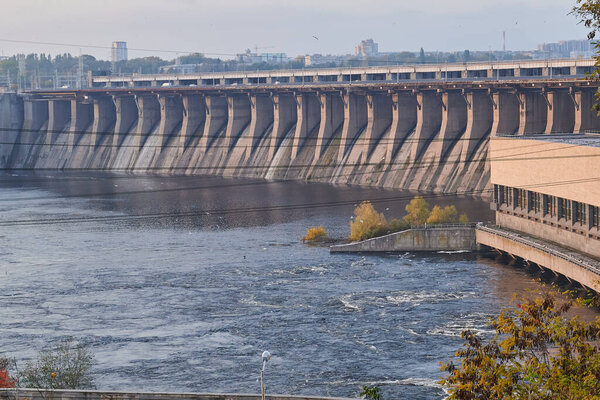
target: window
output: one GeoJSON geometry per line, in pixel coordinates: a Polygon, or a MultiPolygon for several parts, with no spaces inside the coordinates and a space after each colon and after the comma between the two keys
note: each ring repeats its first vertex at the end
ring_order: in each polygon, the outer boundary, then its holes
{"type": "Polygon", "coordinates": [[[590,219],[592,227],[599,228],[600,228],[600,212],[599,207],[592,206],[591,208],[590,206],[590,219]]]}
{"type": "Polygon", "coordinates": [[[514,205],[513,204],[513,189],[505,186],[503,187],[504,191],[504,203],[510,206],[514,205]]]}
{"type": "Polygon", "coordinates": [[[529,202],[530,200],[529,208],[530,212],[532,210],[536,213],[540,213],[541,211],[541,193],[529,192],[529,202]]]}
{"type": "Polygon", "coordinates": [[[559,197],[557,203],[558,215],[558,219],[564,218],[567,221],[571,220],[572,215],[571,214],[571,201],[566,199],[560,198],[559,197]]]}
{"type": "Polygon", "coordinates": [[[577,202],[573,201],[573,222],[578,222],[582,225],[585,225],[587,221],[586,204],[584,203],[577,202]]]}
{"type": "Polygon", "coordinates": [[[558,216],[557,198],[553,196],[546,196],[547,198],[547,205],[548,209],[547,212],[551,218],[557,218],[558,216]]]}
{"type": "Polygon", "coordinates": [[[527,205],[527,191],[520,189],[515,189],[515,207],[518,208],[525,209],[527,205]]]}

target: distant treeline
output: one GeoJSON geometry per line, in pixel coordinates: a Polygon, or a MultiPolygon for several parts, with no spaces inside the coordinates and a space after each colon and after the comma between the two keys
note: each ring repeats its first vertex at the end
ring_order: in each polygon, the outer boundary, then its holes
{"type": "MultiPolygon", "coordinates": [[[[483,61],[502,59],[526,59],[532,57],[527,53],[504,53],[500,56],[497,52],[471,51],[467,50],[460,52],[425,52],[422,48],[420,52],[404,52],[381,54],[376,57],[360,57],[346,56],[340,57],[340,62],[332,62],[305,67],[304,56],[299,56],[290,61],[280,63],[266,62],[251,64],[245,64],[237,60],[226,60],[208,57],[200,53],[195,53],[181,56],[176,59],[165,59],[155,56],[136,58],[125,61],[118,62],[113,66],[110,61],[97,59],[93,56],[86,54],[77,57],[67,53],[54,55],[43,53],[34,53],[18,56],[14,55],[0,61],[0,78],[4,79],[8,78],[14,83],[19,78],[22,84],[28,86],[32,82],[39,82],[39,86],[45,86],[44,80],[57,75],[64,76],[77,76],[79,72],[84,75],[89,71],[93,71],[103,74],[154,74],[159,73],[161,67],[178,64],[192,64],[195,72],[222,72],[244,70],[290,69],[336,67],[358,67],[405,64],[452,63],[460,62],[483,61]],[[19,66],[19,57],[22,57],[21,70],[19,66]],[[80,71],[79,57],[83,60],[80,71]]],[[[167,68],[165,72],[174,72],[173,68],[167,68]]]]}

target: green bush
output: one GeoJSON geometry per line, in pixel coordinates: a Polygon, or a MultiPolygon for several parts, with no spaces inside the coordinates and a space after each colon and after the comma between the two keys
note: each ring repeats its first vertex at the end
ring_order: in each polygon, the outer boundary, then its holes
{"type": "Polygon", "coordinates": [[[397,219],[392,219],[388,225],[390,233],[403,231],[409,229],[410,229],[410,224],[403,220],[397,219]]]}

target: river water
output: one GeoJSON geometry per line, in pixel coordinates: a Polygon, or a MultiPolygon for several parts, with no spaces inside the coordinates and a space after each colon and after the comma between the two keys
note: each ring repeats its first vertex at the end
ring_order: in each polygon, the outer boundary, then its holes
{"type": "MultiPolygon", "coordinates": [[[[360,200],[371,199],[389,217],[400,216],[412,193],[289,182],[273,182],[197,177],[120,176],[97,174],[0,175],[0,352],[22,363],[66,335],[89,345],[95,355],[95,386],[104,390],[202,392],[258,392],[262,350],[268,350],[274,355],[265,368],[266,391],[276,393],[357,397],[362,384],[380,385],[384,398],[435,399],[445,397],[437,382],[441,376],[438,363],[449,359],[461,344],[460,333],[465,327],[485,333],[487,319],[509,304],[513,294],[542,288],[535,279],[520,270],[469,254],[409,254],[378,256],[330,254],[326,248],[306,246],[299,241],[308,226],[323,225],[332,236],[348,236],[351,211],[360,200]]],[[[429,199],[431,204],[454,204],[474,220],[491,220],[488,204],[480,200],[439,197],[429,199]]]]}

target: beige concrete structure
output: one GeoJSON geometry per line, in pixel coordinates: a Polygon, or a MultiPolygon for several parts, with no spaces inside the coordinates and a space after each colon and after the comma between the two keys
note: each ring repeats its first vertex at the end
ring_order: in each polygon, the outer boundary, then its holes
{"type": "Polygon", "coordinates": [[[18,119],[6,123],[27,128],[2,163],[9,168],[46,169],[99,169],[116,172],[149,172],[174,174],[204,174],[273,179],[300,180],[426,191],[437,193],[466,193],[490,197],[489,139],[498,135],[547,134],[562,131],[581,133],[600,130],[600,120],[590,109],[597,88],[593,82],[569,78],[563,79],[502,80],[447,82],[354,82],[322,80],[301,85],[286,83],[265,85],[169,86],[37,91],[12,96],[24,106],[26,119],[20,114],[9,117],[18,119]]]}
{"type": "MultiPolygon", "coordinates": [[[[517,232],[554,243],[593,258],[600,259],[600,179],[598,172],[600,165],[600,135],[539,135],[527,137],[496,137],[491,139],[490,146],[491,180],[493,187],[493,199],[492,208],[496,210],[496,223],[498,227],[517,232]]],[[[588,270],[584,271],[571,261],[567,262],[526,244],[515,242],[514,238],[501,237],[493,233],[478,233],[479,242],[551,269],[596,290],[600,289],[600,271],[588,270]]]]}

